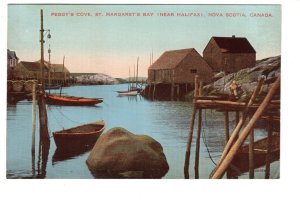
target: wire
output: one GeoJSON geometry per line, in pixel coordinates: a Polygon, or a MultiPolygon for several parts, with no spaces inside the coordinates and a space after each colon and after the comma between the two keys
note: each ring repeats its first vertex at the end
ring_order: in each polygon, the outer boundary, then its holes
{"type": "MultiPolygon", "coordinates": [[[[210,160],[214,163],[215,167],[217,165],[215,161],[213,159],[209,150],[206,140],[206,135],[204,130],[205,130],[203,125],[205,124],[202,122],[202,130],[203,134],[202,135],[203,143],[204,143],[208,153],[210,160]]],[[[205,123],[206,121],[206,111],[205,113],[205,123]]]]}

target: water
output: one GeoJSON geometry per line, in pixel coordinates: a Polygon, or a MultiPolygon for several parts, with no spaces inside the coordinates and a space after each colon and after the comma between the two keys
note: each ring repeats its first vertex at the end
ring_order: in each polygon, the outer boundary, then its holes
{"type": "MultiPolygon", "coordinates": [[[[170,168],[167,174],[162,178],[171,179],[184,178],[183,170],[186,145],[193,104],[189,102],[175,101],[151,101],[139,96],[135,97],[118,97],[115,91],[127,89],[127,85],[102,85],[100,86],[74,86],[63,89],[63,93],[69,95],[91,97],[100,97],[104,98],[104,102],[94,107],[54,106],[47,106],[49,126],[49,133],[60,130],[101,119],[105,120],[106,126],[105,132],[113,127],[122,127],[134,133],[141,134],[147,134],[159,142],[162,146],[170,168]]],[[[31,112],[32,106],[30,101],[24,100],[14,105],[7,105],[7,178],[33,178],[64,179],[90,179],[95,178],[90,172],[85,162],[88,156],[90,151],[63,157],[57,157],[56,147],[52,136],[50,139],[50,149],[43,156],[39,156],[38,127],[36,131],[35,157],[31,156],[31,112]]],[[[209,111],[203,112],[203,126],[200,150],[199,178],[208,178],[215,165],[213,162],[217,162],[223,149],[225,142],[223,119],[223,114],[209,111]]],[[[195,138],[193,140],[190,163],[190,178],[194,178],[195,138]]],[[[271,178],[277,178],[279,175],[279,162],[275,162],[271,167],[271,178]]],[[[256,178],[264,178],[264,169],[256,169],[256,178]]],[[[255,137],[259,138],[266,134],[262,131],[256,131],[255,137]]],[[[235,123],[233,116],[230,116],[231,130],[235,123]]],[[[247,178],[247,173],[240,177],[247,178]]]]}

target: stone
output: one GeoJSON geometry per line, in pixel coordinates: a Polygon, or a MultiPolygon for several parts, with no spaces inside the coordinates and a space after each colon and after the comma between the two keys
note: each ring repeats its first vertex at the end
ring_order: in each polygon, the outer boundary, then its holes
{"type": "Polygon", "coordinates": [[[95,177],[118,178],[161,178],[169,171],[169,167],[161,144],[149,136],[145,135],[139,135],[131,133],[123,128],[111,128],[106,134],[102,134],[98,139],[89,156],[86,162],[90,170],[95,177]]]}

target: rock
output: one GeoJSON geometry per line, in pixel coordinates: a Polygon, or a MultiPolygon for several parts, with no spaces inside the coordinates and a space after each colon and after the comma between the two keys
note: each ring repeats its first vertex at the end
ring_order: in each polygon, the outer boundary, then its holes
{"type": "Polygon", "coordinates": [[[97,141],[90,154],[86,162],[90,170],[95,177],[103,177],[126,178],[160,178],[164,176],[169,169],[169,167],[165,156],[161,144],[152,138],[146,135],[138,135],[131,133],[125,129],[121,128],[114,128],[109,130],[106,134],[102,134],[97,141]]]}

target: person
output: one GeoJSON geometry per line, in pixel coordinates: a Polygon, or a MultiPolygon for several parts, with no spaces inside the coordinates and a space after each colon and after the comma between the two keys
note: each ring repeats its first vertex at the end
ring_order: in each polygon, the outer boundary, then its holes
{"type": "Polygon", "coordinates": [[[238,94],[237,91],[238,85],[234,79],[229,87],[230,87],[231,96],[232,94],[236,99],[238,94]]]}

